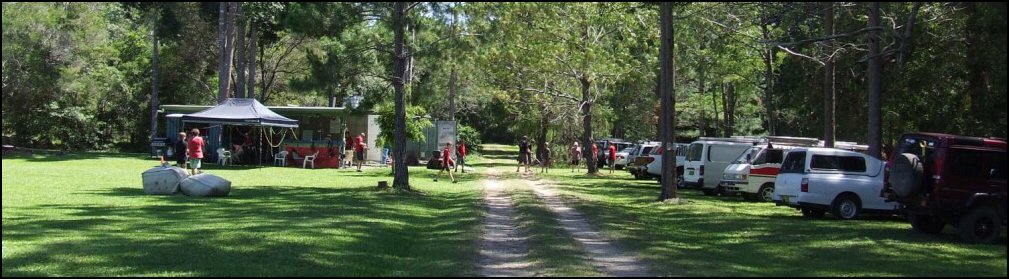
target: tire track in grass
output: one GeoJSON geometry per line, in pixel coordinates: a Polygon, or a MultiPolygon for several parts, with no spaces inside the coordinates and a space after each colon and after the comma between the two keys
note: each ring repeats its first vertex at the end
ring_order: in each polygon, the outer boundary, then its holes
{"type": "Polygon", "coordinates": [[[579,212],[568,206],[549,188],[549,184],[541,180],[537,181],[525,180],[537,197],[546,205],[548,209],[556,215],[557,220],[572,237],[589,254],[592,264],[607,276],[628,277],[648,277],[652,276],[641,261],[615,245],[615,242],[607,238],[591,225],[587,221],[579,212]]]}
{"type": "Polygon", "coordinates": [[[528,260],[529,249],[526,241],[527,237],[523,236],[519,228],[518,213],[511,198],[505,191],[504,185],[498,179],[497,171],[492,168],[488,168],[484,186],[484,200],[487,212],[484,218],[480,239],[479,273],[481,277],[529,277],[534,275],[530,268],[532,264],[528,260]]]}

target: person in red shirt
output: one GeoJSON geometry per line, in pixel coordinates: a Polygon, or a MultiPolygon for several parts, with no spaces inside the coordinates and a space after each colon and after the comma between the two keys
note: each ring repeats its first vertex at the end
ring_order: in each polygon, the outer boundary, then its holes
{"type": "Polygon", "coordinates": [[[450,178],[452,179],[453,183],[457,183],[457,181],[454,177],[450,168],[450,166],[455,163],[451,158],[452,143],[448,142],[442,152],[442,158],[443,156],[442,165],[440,168],[439,172],[434,180],[436,183],[443,172],[447,172],[450,178]]]}
{"type": "Polygon", "coordinates": [[[608,152],[609,152],[608,161],[610,169],[610,173],[612,174],[613,173],[615,168],[616,154],[617,153],[615,144],[611,142],[609,143],[608,152]]]}
{"type": "Polygon", "coordinates": [[[460,140],[457,147],[457,153],[458,163],[455,167],[455,171],[458,172],[459,168],[462,168],[462,172],[465,173],[465,167],[466,147],[465,142],[464,140],[460,140]]]}
{"type": "Polygon", "coordinates": [[[362,172],[362,167],[364,160],[364,154],[367,148],[364,137],[365,137],[365,133],[362,133],[356,137],[355,142],[355,160],[357,164],[357,172],[362,172]]]}
{"type": "Polygon", "coordinates": [[[204,157],[203,150],[205,146],[204,139],[200,137],[200,133],[199,129],[194,128],[191,132],[193,136],[188,142],[188,146],[189,164],[192,169],[192,175],[200,174],[201,162],[204,157]]]}

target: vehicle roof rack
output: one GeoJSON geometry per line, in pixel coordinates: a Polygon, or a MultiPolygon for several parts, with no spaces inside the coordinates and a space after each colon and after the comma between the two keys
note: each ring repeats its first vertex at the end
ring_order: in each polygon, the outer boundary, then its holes
{"type": "Polygon", "coordinates": [[[740,136],[734,136],[729,138],[711,137],[699,137],[698,140],[701,141],[716,141],[729,142],[746,143],[755,144],[760,143],[766,141],[763,139],[758,137],[740,136]]]}
{"type": "Polygon", "coordinates": [[[818,139],[814,138],[799,137],[777,136],[765,136],[766,140],[772,144],[781,145],[795,146],[816,147],[822,147],[823,145],[822,141],[818,139]]]}
{"type": "Polygon", "coordinates": [[[859,144],[855,142],[837,141],[836,141],[834,145],[834,148],[854,151],[858,151],[863,152],[868,150],[868,146],[866,145],[859,144]]]}

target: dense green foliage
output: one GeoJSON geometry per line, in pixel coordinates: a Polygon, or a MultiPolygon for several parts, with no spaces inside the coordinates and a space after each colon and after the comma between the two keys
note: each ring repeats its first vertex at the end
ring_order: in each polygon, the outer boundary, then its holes
{"type": "MultiPolygon", "coordinates": [[[[406,85],[407,104],[424,108],[435,119],[450,119],[448,101],[452,72],[456,72],[456,119],[480,132],[485,141],[511,142],[521,135],[567,143],[582,135],[582,105],[591,104],[592,130],[597,138],[612,136],[635,140],[657,138],[658,5],[651,3],[419,3],[407,15],[405,41],[410,55],[406,85]]],[[[21,146],[92,150],[119,149],[142,150],[148,138],[152,70],[158,73],[159,104],[212,104],[217,101],[218,3],[3,3],[3,135],[21,146]],[[160,40],[157,69],[150,69],[154,37],[160,40]]],[[[867,132],[866,32],[868,8],[865,3],[838,3],[834,12],[837,38],[824,41],[822,3],[689,3],[675,7],[677,128],[681,141],[699,136],[769,134],[781,135],[823,137],[823,62],[830,55],[836,60],[836,128],[838,140],[865,141],[867,132]]],[[[1006,137],[1006,3],[884,3],[883,9],[883,139],[889,142],[905,131],[928,131],[1006,137]]],[[[365,95],[364,110],[375,110],[392,100],[392,30],[389,3],[305,3],[271,2],[246,4],[245,14],[257,32],[256,95],[266,105],[326,105],[331,97],[339,101],[352,94],[365,95]]]]}
{"type": "MultiPolygon", "coordinates": [[[[406,109],[406,136],[408,140],[418,142],[423,142],[427,140],[425,136],[424,129],[434,126],[429,118],[424,108],[419,106],[411,106],[406,109]]],[[[377,110],[378,116],[377,121],[381,130],[376,143],[376,148],[384,146],[395,147],[394,126],[394,111],[391,105],[380,105],[377,110]]]]}

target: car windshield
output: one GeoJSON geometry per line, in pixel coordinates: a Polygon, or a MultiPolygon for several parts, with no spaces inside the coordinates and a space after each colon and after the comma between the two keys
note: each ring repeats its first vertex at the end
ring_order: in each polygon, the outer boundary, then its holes
{"type": "Polygon", "coordinates": [[[746,164],[750,163],[750,159],[752,158],[751,154],[757,154],[764,148],[762,147],[752,147],[746,151],[741,154],[737,159],[733,161],[733,164],[746,164]]]}
{"type": "Polygon", "coordinates": [[[635,148],[633,145],[632,147],[628,147],[618,152],[619,153],[630,153],[634,151],[635,149],[635,148]]]}

